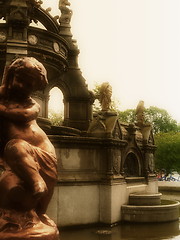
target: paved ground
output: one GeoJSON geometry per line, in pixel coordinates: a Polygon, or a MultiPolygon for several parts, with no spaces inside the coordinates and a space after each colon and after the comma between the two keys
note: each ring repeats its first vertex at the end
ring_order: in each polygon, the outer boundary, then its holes
{"type": "Polygon", "coordinates": [[[158,183],[159,189],[166,190],[176,191],[180,191],[180,181],[158,181],[158,183]]]}

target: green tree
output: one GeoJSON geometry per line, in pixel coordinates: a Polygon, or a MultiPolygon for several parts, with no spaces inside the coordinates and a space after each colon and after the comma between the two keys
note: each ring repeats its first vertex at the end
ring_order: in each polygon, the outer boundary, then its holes
{"type": "Polygon", "coordinates": [[[123,122],[130,123],[135,122],[136,117],[135,113],[135,109],[128,109],[124,111],[118,111],[118,116],[120,121],[123,122]]]}
{"type": "Polygon", "coordinates": [[[157,147],[157,149],[155,153],[155,163],[156,169],[166,169],[167,173],[174,169],[178,171],[180,171],[180,132],[174,132],[162,133],[162,132],[155,135],[155,143],[157,147]]]}
{"type": "MultiPolygon", "coordinates": [[[[155,134],[161,132],[169,132],[171,131],[178,132],[180,131],[180,127],[177,122],[176,120],[172,119],[172,118],[168,113],[166,110],[152,106],[148,108],[146,108],[144,113],[145,115],[145,121],[151,123],[153,127],[153,130],[155,134]]],[[[120,121],[129,123],[137,121],[136,120],[135,109],[128,109],[124,111],[118,111],[118,114],[120,121]]]]}
{"type": "Polygon", "coordinates": [[[48,117],[50,120],[52,124],[52,125],[57,126],[61,126],[63,121],[63,114],[59,112],[58,113],[53,111],[54,110],[51,110],[48,115],[48,117]]]}
{"type": "Polygon", "coordinates": [[[162,109],[152,106],[145,110],[145,117],[148,122],[152,123],[153,127],[153,129],[154,133],[165,132],[170,132],[172,131],[177,132],[179,131],[179,127],[177,121],[173,119],[172,118],[168,113],[166,110],[162,109]]]}

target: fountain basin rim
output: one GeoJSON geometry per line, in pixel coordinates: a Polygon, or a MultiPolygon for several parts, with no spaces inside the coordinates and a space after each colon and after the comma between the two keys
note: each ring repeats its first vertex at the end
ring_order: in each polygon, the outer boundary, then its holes
{"type": "MultiPolygon", "coordinates": [[[[122,205],[122,208],[127,208],[131,209],[135,208],[139,209],[138,208],[150,210],[155,209],[161,208],[162,209],[171,208],[172,210],[172,207],[176,207],[180,206],[180,202],[179,201],[175,201],[169,200],[170,203],[169,204],[159,205],[144,206],[140,205],[142,206],[132,205],[122,205]]],[[[168,201],[167,199],[166,201],[168,201]]]]}
{"type": "Polygon", "coordinates": [[[161,197],[162,195],[162,193],[157,193],[153,194],[149,193],[132,193],[131,192],[130,197],[136,198],[140,198],[138,197],[143,198],[144,197],[145,198],[149,197],[154,198],[161,197]]]}

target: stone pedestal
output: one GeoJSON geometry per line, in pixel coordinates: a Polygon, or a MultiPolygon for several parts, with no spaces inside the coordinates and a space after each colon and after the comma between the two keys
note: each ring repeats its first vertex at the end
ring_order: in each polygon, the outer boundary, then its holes
{"type": "Polygon", "coordinates": [[[1,217],[0,220],[0,239],[7,240],[27,240],[25,239],[32,240],[59,240],[59,233],[57,228],[54,222],[50,219],[49,219],[47,215],[42,215],[41,217],[37,216],[37,214],[33,210],[25,212],[13,211],[14,210],[1,209],[0,212],[1,217]]]}

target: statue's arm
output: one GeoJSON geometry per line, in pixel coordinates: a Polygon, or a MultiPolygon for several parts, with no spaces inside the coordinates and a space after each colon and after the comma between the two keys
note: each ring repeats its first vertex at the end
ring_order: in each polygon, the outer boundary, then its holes
{"type": "Polygon", "coordinates": [[[0,104],[0,116],[7,118],[11,120],[20,121],[30,121],[36,119],[39,113],[40,109],[40,107],[38,103],[34,101],[32,101],[32,103],[28,106],[25,107],[17,105],[13,107],[11,105],[9,106],[5,106],[7,105],[0,104]]]}

